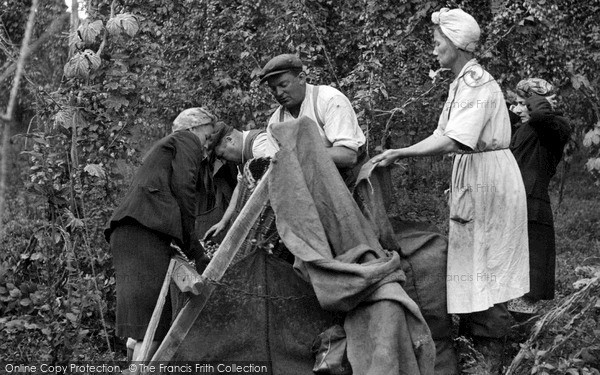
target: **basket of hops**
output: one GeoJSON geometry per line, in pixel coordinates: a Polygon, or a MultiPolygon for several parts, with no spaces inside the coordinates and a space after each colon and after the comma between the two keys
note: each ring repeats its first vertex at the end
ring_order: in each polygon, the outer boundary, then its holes
{"type": "Polygon", "coordinates": [[[209,258],[212,259],[215,253],[219,247],[219,243],[214,242],[210,240],[206,240],[208,241],[201,241],[202,246],[203,246],[205,251],[205,255],[209,258]]]}

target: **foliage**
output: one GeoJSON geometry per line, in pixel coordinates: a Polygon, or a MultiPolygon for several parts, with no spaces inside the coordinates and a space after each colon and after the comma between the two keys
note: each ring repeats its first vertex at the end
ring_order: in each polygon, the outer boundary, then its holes
{"type": "Polygon", "coordinates": [[[503,72],[498,78],[514,87],[519,80],[525,77],[542,77],[561,89],[562,108],[571,121],[574,131],[572,139],[565,149],[566,160],[570,161],[574,152],[581,144],[581,137],[585,134],[583,146],[589,149],[589,159],[586,167],[595,177],[600,177],[600,140],[595,135],[600,133],[600,108],[598,107],[600,83],[596,73],[600,65],[600,29],[596,22],[600,4],[598,0],[585,3],[560,0],[528,0],[521,3],[509,2],[509,6],[496,14],[491,24],[492,34],[512,29],[511,34],[496,43],[493,38],[489,42],[484,56],[491,68],[503,72]]]}
{"type": "Polygon", "coordinates": [[[108,295],[114,293],[114,279],[107,270],[109,264],[107,255],[91,252],[82,254],[77,243],[78,233],[83,228],[83,224],[74,219],[71,213],[65,211],[65,219],[71,216],[71,222],[67,223],[68,231],[57,225],[51,226],[38,221],[30,222],[12,222],[2,243],[3,248],[16,247],[15,251],[3,252],[0,258],[0,305],[1,347],[3,353],[9,353],[12,360],[25,362],[39,360],[62,362],[88,354],[90,341],[106,342],[112,335],[113,329],[111,324],[104,331],[99,324],[114,308],[108,295]],[[97,275],[90,266],[102,271],[97,275]]]}
{"type": "MultiPolygon", "coordinates": [[[[13,316],[2,320],[7,342],[18,342],[20,353],[28,353],[31,347],[36,348],[44,359],[61,362],[72,358],[95,337],[100,338],[110,354],[114,334],[110,316],[114,314],[110,296],[114,294],[114,280],[106,246],[93,246],[104,243],[102,231],[120,188],[125,183],[118,167],[119,159],[128,159],[131,154],[129,143],[121,133],[124,124],[121,120],[129,103],[126,96],[135,90],[130,74],[119,60],[102,62],[101,53],[115,51],[112,45],[108,45],[108,32],[101,21],[82,22],[76,36],[70,38],[76,53],[64,66],[65,81],[55,90],[49,93],[42,90],[35,98],[36,117],[35,126],[24,137],[23,143],[33,145],[21,153],[28,157],[29,171],[25,184],[27,189],[45,209],[43,221],[37,222],[34,228],[28,227],[31,236],[24,253],[22,244],[16,243],[15,234],[9,230],[3,248],[10,249],[3,260],[3,269],[0,273],[3,315],[13,316]],[[32,331],[41,331],[41,336],[31,335],[32,331]]],[[[111,31],[115,44],[135,34],[138,27],[137,20],[129,14],[123,13],[115,17],[111,31]]]]}

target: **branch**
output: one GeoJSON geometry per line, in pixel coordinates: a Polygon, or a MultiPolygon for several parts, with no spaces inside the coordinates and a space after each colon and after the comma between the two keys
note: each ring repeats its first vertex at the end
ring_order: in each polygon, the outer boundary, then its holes
{"type": "Polygon", "coordinates": [[[19,58],[17,64],[16,73],[13,82],[13,86],[10,93],[9,101],[6,113],[2,117],[3,128],[2,131],[2,148],[0,151],[0,156],[1,160],[0,165],[0,233],[2,233],[2,216],[4,213],[6,182],[7,159],[9,154],[8,150],[10,133],[10,127],[12,120],[17,98],[20,82],[24,70],[25,60],[29,52],[29,42],[35,21],[35,17],[38,6],[38,0],[33,0],[31,6],[29,15],[23,40],[19,58]]]}
{"type": "Polygon", "coordinates": [[[12,119],[18,93],[20,81],[22,77],[24,69],[25,61],[30,52],[29,47],[29,43],[35,22],[35,17],[38,5],[38,0],[33,0],[31,7],[30,12],[22,45],[19,58],[17,62],[16,73],[13,82],[13,86],[11,90],[8,107],[7,106],[6,116],[10,119],[12,119]]]}
{"type": "MultiPolygon", "coordinates": [[[[48,28],[36,41],[29,45],[29,53],[27,58],[33,54],[38,49],[52,36],[57,32],[65,21],[69,18],[69,14],[66,13],[55,19],[48,28]]],[[[6,69],[0,76],[0,82],[2,82],[10,76],[16,69],[17,63],[13,63],[8,65],[6,69]]]]}
{"type": "Polygon", "coordinates": [[[334,79],[335,79],[338,87],[341,87],[340,83],[337,76],[333,65],[328,54],[327,49],[318,29],[317,28],[314,22],[307,6],[305,2],[302,2],[305,9],[304,17],[308,22],[310,26],[313,30],[319,42],[323,47],[323,51],[334,79]]]}
{"type": "MultiPolygon", "coordinates": [[[[600,281],[600,277],[592,278],[587,285],[577,292],[566,298],[561,301],[561,304],[555,307],[538,319],[533,328],[530,336],[524,344],[521,344],[521,348],[510,365],[505,374],[507,375],[511,375],[515,374],[522,361],[527,358],[527,354],[534,345],[535,341],[545,328],[547,328],[570,310],[577,303],[582,300],[590,301],[590,295],[593,295],[593,288],[597,286],[600,281]]],[[[571,320],[572,322],[584,312],[591,307],[592,303],[588,303],[576,317],[571,320]]],[[[595,300],[591,302],[595,305],[595,300]]]]}
{"type": "Polygon", "coordinates": [[[79,18],[78,13],[79,9],[78,5],[78,0],[72,0],[71,3],[70,29],[69,34],[69,50],[68,59],[70,60],[73,55],[75,51],[75,47],[76,43],[74,41],[77,35],[79,23],[79,18]]]}
{"type": "Polygon", "coordinates": [[[407,99],[401,107],[397,107],[388,111],[376,110],[374,111],[379,112],[387,113],[391,114],[387,122],[383,132],[383,135],[380,142],[381,147],[384,148],[386,143],[389,136],[389,130],[391,125],[391,121],[396,112],[403,112],[407,106],[413,103],[427,95],[435,88],[439,86],[440,82],[444,83],[449,79],[445,79],[440,81],[436,84],[434,84],[427,90],[421,94],[415,97],[414,96],[407,99]]]}

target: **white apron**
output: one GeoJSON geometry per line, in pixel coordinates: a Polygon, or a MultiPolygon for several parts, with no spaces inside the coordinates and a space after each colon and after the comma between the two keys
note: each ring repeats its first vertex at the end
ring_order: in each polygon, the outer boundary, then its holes
{"type": "Polygon", "coordinates": [[[467,152],[455,154],[451,185],[449,237],[447,276],[447,300],[449,313],[467,313],[486,310],[494,305],[522,296],[529,291],[529,268],[526,197],[521,175],[516,161],[508,148],[511,134],[507,108],[500,88],[494,80],[475,60],[470,60],[450,86],[448,99],[440,117],[435,134],[448,136],[466,146],[467,152]]]}

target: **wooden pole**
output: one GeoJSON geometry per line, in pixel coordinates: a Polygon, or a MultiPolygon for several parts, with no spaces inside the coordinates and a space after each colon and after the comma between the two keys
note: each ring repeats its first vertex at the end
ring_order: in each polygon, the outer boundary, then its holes
{"type": "Polygon", "coordinates": [[[146,362],[148,359],[150,347],[154,339],[155,333],[161,317],[163,309],[165,303],[176,261],[175,259],[171,259],[164,280],[159,296],[150,321],[146,331],[140,351],[133,360],[134,361],[146,362]]]}
{"type": "Polygon", "coordinates": [[[3,233],[3,229],[2,220],[4,213],[7,170],[7,160],[9,156],[9,149],[10,126],[12,123],[21,79],[23,75],[25,62],[29,53],[29,44],[35,22],[35,18],[38,7],[38,0],[33,0],[30,11],[22,44],[15,74],[6,113],[0,117],[2,128],[2,148],[0,151],[0,237],[3,233]]]}
{"type": "Polygon", "coordinates": [[[75,53],[76,47],[76,41],[78,37],[77,30],[79,26],[79,7],[78,0],[72,0],[71,3],[70,31],[69,34],[69,53],[68,58],[71,59],[75,53]]]}
{"type": "Polygon", "coordinates": [[[219,281],[222,277],[260,214],[268,198],[268,178],[270,167],[264,175],[228,232],[201,277],[202,283],[199,287],[199,294],[192,297],[179,313],[157,351],[151,361],[170,361],[187,335],[215,288],[213,281],[219,281]]]}

